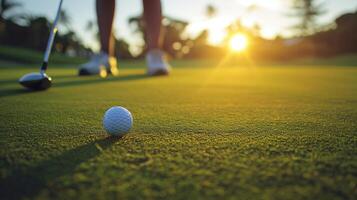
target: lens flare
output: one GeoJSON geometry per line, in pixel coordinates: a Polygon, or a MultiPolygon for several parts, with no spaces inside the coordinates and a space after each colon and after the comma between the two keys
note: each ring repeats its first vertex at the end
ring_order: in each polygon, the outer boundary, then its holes
{"type": "Polygon", "coordinates": [[[234,51],[239,52],[244,51],[248,46],[248,38],[243,34],[239,34],[241,33],[234,35],[230,40],[229,45],[230,43],[230,48],[234,51]]]}

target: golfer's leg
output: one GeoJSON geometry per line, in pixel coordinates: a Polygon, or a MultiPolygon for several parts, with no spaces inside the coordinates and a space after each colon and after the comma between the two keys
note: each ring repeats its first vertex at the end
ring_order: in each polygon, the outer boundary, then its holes
{"type": "Polygon", "coordinates": [[[114,20],[115,10],[115,0],[97,0],[96,3],[97,17],[100,36],[101,50],[111,56],[115,55],[114,54],[114,39],[112,34],[113,18],[114,20]]]}
{"type": "Polygon", "coordinates": [[[146,32],[146,37],[147,35],[146,41],[148,49],[157,49],[161,47],[161,24],[162,16],[161,1],[159,0],[143,0],[144,13],[144,17],[146,32]]]}
{"type": "Polygon", "coordinates": [[[95,56],[88,62],[84,64],[80,65],[78,74],[81,76],[84,75],[99,75],[105,78],[109,72],[114,75],[118,74],[117,64],[117,60],[114,56],[114,38],[112,32],[112,28],[115,11],[115,0],[96,0],[97,14],[97,18],[100,36],[101,50],[102,52],[95,56]]]}

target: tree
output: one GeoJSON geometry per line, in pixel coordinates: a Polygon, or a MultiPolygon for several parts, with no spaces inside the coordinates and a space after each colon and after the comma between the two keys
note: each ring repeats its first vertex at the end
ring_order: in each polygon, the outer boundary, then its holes
{"type": "Polygon", "coordinates": [[[124,39],[119,39],[115,38],[115,53],[117,58],[124,59],[132,59],[133,57],[129,49],[130,46],[129,45],[124,39]]]}
{"type": "Polygon", "coordinates": [[[317,31],[317,26],[316,21],[317,17],[325,13],[324,9],[323,8],[323,4],[318,4],[317,5],[316,0],[293,0],[292,8],[294,12],[292,16],[298,17],[300,18],[300,22],[292,28],[299,30],[297,31],[302,35],[307,35],[312,34],[317,31]]]}
{"type": "Polygon", "coordinates": [[[231,38],[232,36],[238,32],[246,32],[246,28],[242,25],[242,23],[240,19],[237,19],[234,21],[226,27],[227,37],[227,39],[231,38]]]}
{"type": "Polygon", "coordinates": [[[78,40],[74,31],[69,31],[66,33],[61,35],[61,34],[58,35],[56,39],[56,50],[61,53],[64,54],[73,46],[75,46],[75,42],[76,44],[78,40]]]}
{"type": "MultiPolygon", "coordinates": [[[[5,19],[5,14],[9,12],[9,11],[13,9],[21,6],[22,5],[18,2],[13,1],[9,0],[0,0],[0,19],[3,20],[5,19]]],[[[10,16],[10,18],[15,18],[18,16],[10,16]]]]}
{"type": "Polygon", "coordinates": [[[94,20],[90,20],[86,23],[85,28],[85,30],[90,33],[94,35],[91,36],[97,41],[99,41],[100,35],[97,24],[98,23],[94,20]]]}
{"type": "Polygon", "coordinates": [[[71,23],[72,19],[69,15],[65,10],[61,10],[60,13],[59,24],[63,25],[70,33],[71,31],[71,23]]]}
{"type": "Polygon", "coordinates": [[[95,30],[96,30],[96,25],[95,21],[91,20],[89,20],[86,24],[85,28],[86,30],[91,32],[95,30]]]}
{"type": "MultiPolygon", "coordinates": [[[[164,50],[170,55],[177,58],[183,49],[187,49],[187,47],[183,48],[180,48],[185,46],[186,39],[184,37],[184,32],[188,24],[188,22],[176,19],[169,17],[164,17],[162,21],[162,30],[164,34],[163,43],[162,45],[164,50]]],[[[134,16],[136,17],[132,17],[128,20],[129,24],[133,26],[133,32],[142,35],[146,42],[146,39],[145,24],[143,19],[142,16],[134,16]]],[[[146,48],[144,45],[142,48],[142,54],[146,52],[146,48]]]]}
{"type": "MultiPolygon", "coordinates": [[[[49,21],[44,17],[32,17],[28,19],[28,21],[27,34],[21,37],[26,37],[27,39],[25,46],[29,48],[34,49],[39,51],[43,51],[46,46],[47,40],[49,36],[49,32],[50,28],[49,25],[49,21]]],[[[14,35],[13,38],[17,38],[21,35],[14,35]]]]}
{"type": "Polygon", "coordinates": [[[217,11],[216,7],[211,4],[209,4],[208,6],[207,4],[206,11],[206,16],[210,18],[214,17],[217,13],[217,11]]]}

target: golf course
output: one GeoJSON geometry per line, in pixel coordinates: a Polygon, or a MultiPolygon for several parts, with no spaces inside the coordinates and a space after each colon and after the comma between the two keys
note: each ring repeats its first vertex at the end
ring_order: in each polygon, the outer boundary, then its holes
{"type": "Polygon", "coordinates": [[[319,63],[314,62],[282,64],[244,64],[204,60],[172,61],[173,69],[171,76],[159,77],[149,77],[145,75],[145,63],[141,61],[120,61],[120,76],[103,79],[97,76],[77,77],[76,64],[50,64],[47,74],[53,78],[53,86],[47,91],[31,92],[21,87],[17,81],[22,75],[39,70],[39,65],[0,61],[0,195],[2,199],[247,199],[357,199],[357,66],[354,58],[349,64],[337,60],[323,60],[319,63]],[[123,106],[133,114],[134,124],[129,134],[122,137],[110,137],[103,128],[102,119],[105,111],[113,106],[123,106]]]}

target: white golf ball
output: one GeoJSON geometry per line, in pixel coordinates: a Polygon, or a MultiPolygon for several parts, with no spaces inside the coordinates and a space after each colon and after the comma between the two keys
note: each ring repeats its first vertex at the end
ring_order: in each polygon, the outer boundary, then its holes
{"type": "Polygon", "coordinates": [[[103,125],[107,133],[114,136],[121,136],[129,132],[131,128],[133,123],[133,119],[131,114],[126,108],[118,106],[116,106],[107,110],[104,115],[103,121],[103,125]]]}

